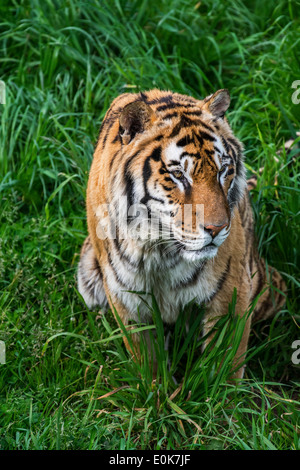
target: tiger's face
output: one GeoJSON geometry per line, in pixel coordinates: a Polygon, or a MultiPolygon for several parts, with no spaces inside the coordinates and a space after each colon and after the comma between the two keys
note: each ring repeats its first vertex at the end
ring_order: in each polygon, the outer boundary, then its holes
{"type": "Polygon", "coordinates": [[[147,99],[127,105],[133,113],[137,131],[132,138],[132,130],[124,118],[120,120],[123,138],[128,137],[127,150],[129,164],[126,169],[128,177],[129,171],[134,185],[131,196],[135,203],[146,205],[147,217],[159,220],[159,239],[170,245],[172,250],[186,259],[195,260],[215,257],[220,246],[230,234],[231,217],[234,209],[245,189],[244,170],[241,144],[233,135],[224,114],[229,105],[229,96],[227,90],[221,90],[203,101],[172,94],[172,102],[161,105],[152,106],[147,104],[147,99]],[[141,105],[142,115],[135,110],[141,105]],[[141,125],[141,116],[145,123],[141,125]]]}

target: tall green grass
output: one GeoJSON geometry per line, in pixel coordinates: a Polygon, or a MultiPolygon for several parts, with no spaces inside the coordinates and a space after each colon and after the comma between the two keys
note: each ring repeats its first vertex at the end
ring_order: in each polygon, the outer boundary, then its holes
{"type": "Polygon", "coordinates": [[[6,342],[7,353],[6,364],[0,366],[0,449],[299,449],[299,367],[291,362],[292,342],[299,338],[299,138],[290,153],[284,149],[284,143],[299,131],[300,106],[292,103],[292,83],[299,78],[299,2],[217,1],[194,2],[182,0],[164,1],[120,0],[94,2],[26,0],[15,4],[4,0],[0,6],[0,79],[6,83],[6,105],[0,105],[0,182],[1,204],[0,219],[0,339],[6,342]],[[164,335],[155,299],[148,304],[157,322],[160,381],[153,382],[147,355],[140,366],[131,360],[122,343],[122,332],[111,316],[87,310],[76,290],[76,269],[81,244],[86,235],[85,194],[89,168],[101,121],[112,99],[124,91],[138,91],[155,87],[186,93],[201,98],[222,87],[230,89],[232,100],[228,118],[237,136],[244,143],[247,169],[258,176],[258,185],[252,197],[258,247],[261,254],[283,274],[288,286],[287,306],[272,320],[258,324],[252,331],[245,378],[239,386],[227,382],[230,372],[230,358],[220,367],[221,356],[228,347],[233,331],[229,315],[219,327],[216,338],[219,346],[201,356],[200,311],[196,308],[189,333],[185,331],[185,312],[171,332],[170,351],[166,352],[163,345],[164,335]]]}

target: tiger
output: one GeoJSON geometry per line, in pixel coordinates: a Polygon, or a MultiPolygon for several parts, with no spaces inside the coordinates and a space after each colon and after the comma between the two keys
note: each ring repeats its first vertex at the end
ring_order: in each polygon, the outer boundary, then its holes
{"type": "MultiPolygon", "coordinates": [[[[210,344],[217,321],[227,313],[234,289],[236,293],[235,314],[243,317],[248,312],[242,337],[233,364],[234,378],[241,379],[244,374],[244,364],[251,327],[254,322],[271,317],[285,304],[286,285],[281,275],[260,257],[255,243],[254,222],[249,192],[256,183],[250,180],[247,187],[243,145],[234,135],[225,114],[231,102],[228,89],[221,89],[203,99],[164,90],[154,89],[137,93],[123,93],[114,99],[103,120],[90,169],[86,195],[88,235],[81,249],[77,275],[78,289],[88,308],[110,309],[118,320],[129,329],[133,322],[152,323],[151,311],[139,293],[153,293],[160,310],[162,321],[167,325],[174,324],[185,305],[194,300],[206,308],[202,327],[206,347],[210,344]],[[143,224],[154,220],[157,231],[150,235],[143,224]],[[256,301],[255,308],[249,309],[256,301]]],[[[124,343],[130,354],[140,358],[140,334],[133,333],[130,344],[125,334],[124,343]]],[[[150,355],[149,337],[146,341],[150,355]]]]}

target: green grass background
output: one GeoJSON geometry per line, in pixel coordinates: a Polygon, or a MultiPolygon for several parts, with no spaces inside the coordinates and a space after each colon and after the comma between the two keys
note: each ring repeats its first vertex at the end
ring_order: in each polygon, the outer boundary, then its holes
{"type": "Polygon", "coordinates": [[[6,342],[6,364],[0,366],[0,449],[299,449],[299,366],[292,364],[292,342],[299,339],[299,151],[296,144],[290,153],[285,152],[283,144],[299,130],[300,106],[292,103],[292,83],[300,78],[300,1],[247,1],[127,0],[95,1],[3,0],[0,5],[0,79],[6,83],[6,105],[0,105],[0,219],[0,339],[6,342]],[[168,356],[163,347],[163,335],[154,298],[150,307],[157,318],[160,360],[159,381],[152,383],[147,360],[139,367],[131,361],[123,346],[120,331],[109,315],[104,317],[86,308],[76,289],[76,269],[81,244],[86,236],[85,195],[88,173],[101,121],[112,99],[123,92],[149,89],[155,87],[171,90],[201,98],[223,87],[229,88],[232,98],[228,118],[237,136],[244,144],[248,172],[258,174],[258,188],[252,194],[259,252],[282,273],[288,285],[287,305],[272,321],[259,323],[252,332],[245,379],[237,387],[227,382],[231,364],[219,364],[231,336],[235,346],[239,338],[227,321],[220,326],[215,349],[200,359],[198,333],[200,314],[196,315],[191,337],[185,335],[183,316],[173,332],[173,348],[168,356]]]}

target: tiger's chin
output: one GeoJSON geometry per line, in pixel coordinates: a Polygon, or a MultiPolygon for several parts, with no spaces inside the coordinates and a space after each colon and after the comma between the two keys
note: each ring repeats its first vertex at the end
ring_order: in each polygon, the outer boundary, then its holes
{"type": "Polygon", "coordinates": [[[218,246],[217,246],[213,244],[210,244],[205,246],[200,249],[193,250],[183,246],[180,252],[181,256],[186,260],[191,261],[199,261],[214,258],[217,254],[218,250],[218,246]]]}

